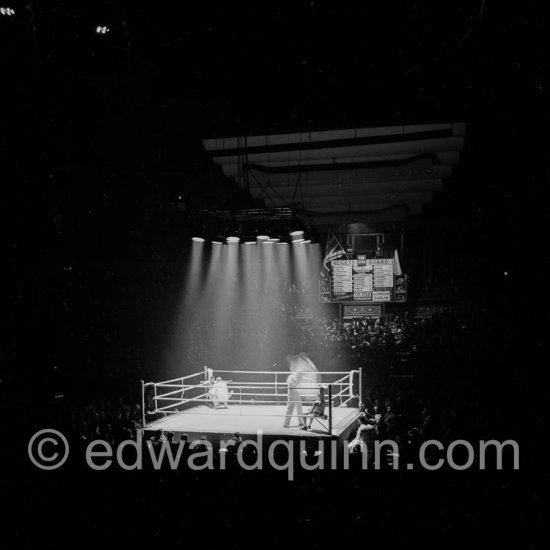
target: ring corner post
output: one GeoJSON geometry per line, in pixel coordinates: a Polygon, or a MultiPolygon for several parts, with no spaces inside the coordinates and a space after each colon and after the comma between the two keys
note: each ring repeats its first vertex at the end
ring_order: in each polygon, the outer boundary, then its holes
{"type": "Polygon", "coordinates": [[[363,392],[363,367],[359,367],[358,394],[358,408],[362,408],[364,402],[363,397],[364,393],[363,392]]]}
{"type": "Polygon", "coordinates": [[[332,384],[329,384],[328,391],[328,403],[329,411],[328,418],[328,434],[332,436],[332,384]]]}

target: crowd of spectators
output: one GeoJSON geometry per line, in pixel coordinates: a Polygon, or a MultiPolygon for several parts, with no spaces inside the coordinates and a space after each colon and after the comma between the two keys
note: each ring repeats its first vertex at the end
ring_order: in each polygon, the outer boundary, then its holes
{"type": "Polygon", "coordinates": [[[505,320],[493,318],[487,310],[469,305],[452,309],[436,310],[431,317],[417,318],[407,315],[397,315],[385,322],[378,319],[352,321],[343,323],[336,320],[319,320],[302,323],[302,337],[313,347],[318,346],[322,354],[333,354],[335,362],[346,361],[354,367],[363,367],[367,382],[363,398],[367,413],[374,427],[371,437],[396,439],[403,448],[412,448],[428,439],[437,439],[443,442],[461,438],[471,440],[500,436],[506,437],[519,431],[519,420],[506,414],[501,396],[494,390],[504,384],[514,369],[507,355],[510,349],[513,328],[505,320]]]}
{"type": "Polygon", "coordinates": [[[482,361],[489,352],[495,353],[492,343],[504,342],[508,333],[506,329],[497,329],[488,312],[479,307],[465,306],[451,309],[436,310],[431,317],[412,317],[406,312],[402,315],[396,315],[386,320],[377,318],[357,320],[319,319],[303,321],[299,325],[301,345],[321,357],[327,358],[331,366],[341,363],[367,367],[369,372],[376,375],[399,374],[425,374],[462,372],[473,364],[482,361]]]}
{"type": "MultiPolygon", "coordinates": [[[[495,422],[495,416],[480,408],[481,395],[461,395],[459,400],[456,391],[435,391],[431,388],[420,388],[416,381],[389,382],[378,387],[367,388],[363,404],[363,418],[368,427],[362,439],[367,445],[370,460],[374,459],[373,450],[375,441],[391,440],[396,443],[399,456],[403,459],[414,461],[418,459],[420,446],[426,441],[437,440],[446,447],[453,441],[460,440],[472,442],[497,438],[506,439],[518,434],[520,423],[511,418],[502,417],[502,422],[495,422]]],[[[352,450],[360,451],[358,447],[352,445],[352,450]]],[[[502,415],[503,411],[499,410],[497,415],[502,415]]]]}
{"type": "Polygon", "coordinates": [[[54,409],[55,421],[65,435],[73,441],[79,440],[85,443],[99,439],[106,441],[111,445],[115,445],[125,440],[135,438],[136,427],[141,425],[142,415],[141,405],[137,403],[129,404],[120,398],[116,400],[97,400],[82,406],[66,403],[61,399],[54,409]]]}

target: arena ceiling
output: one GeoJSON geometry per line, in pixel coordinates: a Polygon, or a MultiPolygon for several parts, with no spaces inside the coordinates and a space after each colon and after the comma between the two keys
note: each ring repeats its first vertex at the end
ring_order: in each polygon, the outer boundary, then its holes
{"type": "Polygon", "coordinates": [[[439,123],[401,126],[392,126],[267,135],[229,137],[203,140],[204,147],[227,177],[232,178],[243,188],[248,188],[254,198],[263,200],[267,208],[290,208],[314,218],[318,225],[363,222],[395,222],[422,213],[422,205],[432,202],[433,193],[441,189],[444,180],[451,178],[453,166],[457,164],[464,145],[465,123],[439,123]]]}

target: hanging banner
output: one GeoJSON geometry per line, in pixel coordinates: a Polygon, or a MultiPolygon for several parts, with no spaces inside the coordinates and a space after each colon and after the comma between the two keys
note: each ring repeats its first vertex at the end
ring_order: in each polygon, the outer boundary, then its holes
{"type": "Polygon", "coordinates": [[[352,318],[356,318],[373,317],[377,318],[381,317],[382,313],[382,305],[343,305],[343,313],[342,317],[346,319],[352,318]]]}

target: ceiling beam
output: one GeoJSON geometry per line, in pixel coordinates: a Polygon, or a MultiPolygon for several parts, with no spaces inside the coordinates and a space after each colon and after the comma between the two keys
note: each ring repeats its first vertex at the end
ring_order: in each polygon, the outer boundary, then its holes
{"type": "MultiPolygon", "coordinates": [[[[351,195],[357,196],[386,193],[421,192],[441,190],[442,186],[442,179],[424,179],[422,180],[409,180],[379,181],[366,183],[360,182],[330,183],[323,183],[301,187],[299,186],[297,190],[295,185],[283,185],[271,183],[273,189],[282,196],[293,196],[296,191],[296,196],[328,196],[351,195]]],[[[250,191],[254,196],[263,192],[264,188],[269,194],[270,186],[267,182],[261,182],[262,186],[251,182],[250,191]]]]}
{"type": "Polygon", "coordinates": [[[359,157],[366,157],[378,155],[387,155],[408,154],[413,155],[431,153],[449,152],[463,149],[464,143],[464,137],[454,137],[408,141],[396,143],[387,143],[368,145],[351,145],[343,147],[303,150],[280,151],[268,153],[252,153],[244,155],[218,156],[213,158],[214,162],[218,165],[248,163],[263,164],[273,161],[301,162],[314,160],[326,162],[336,158],[344,157],[353,159],[359,157]]]}

